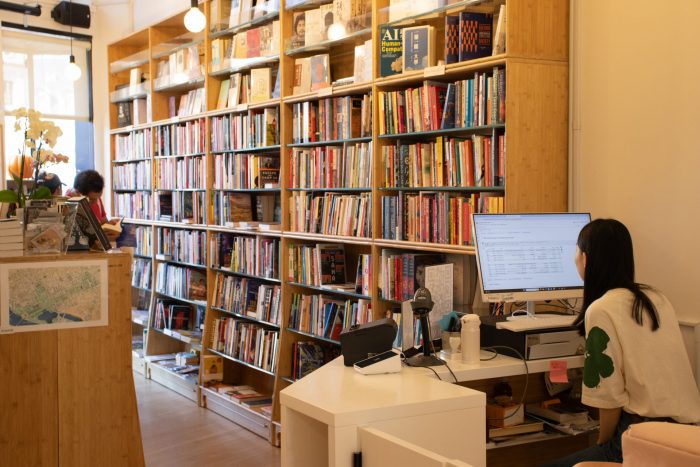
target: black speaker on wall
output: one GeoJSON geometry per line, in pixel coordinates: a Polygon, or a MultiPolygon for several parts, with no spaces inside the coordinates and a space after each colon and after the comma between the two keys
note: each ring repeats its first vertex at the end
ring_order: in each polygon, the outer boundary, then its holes
{"type": "Polygon", "coordinates": [[[71,26],[85,28],[89,28],[91,18],[89,5],[76,4],[66,1],[62,1],[54,7],[51,13],[52,19],[61,24],[71,26]]]}

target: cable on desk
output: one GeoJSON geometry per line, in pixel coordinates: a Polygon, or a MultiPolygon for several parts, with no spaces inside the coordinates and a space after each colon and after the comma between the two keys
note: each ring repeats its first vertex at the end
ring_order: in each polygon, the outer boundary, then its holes
{"type": "Polygon", "coordinates": [[[497,345],[481,348],[484,350],[494,352],[495,356],[487,360],[495,358],[498,354],[497,349],[508,349],[516,353],[523,363],[525,368],[526,374],[526,379],[525,384],[520,402],[518,404],[520,408],[509,415],[504,417],[492,418],[487,418],[487,420],[505,420],[517,414],[520,409],[524,410],[524,403],[527,392],[529,381],[529,368],[526,360],[523,356],[518,350],[511,347],[505,346],[497,345]]]}

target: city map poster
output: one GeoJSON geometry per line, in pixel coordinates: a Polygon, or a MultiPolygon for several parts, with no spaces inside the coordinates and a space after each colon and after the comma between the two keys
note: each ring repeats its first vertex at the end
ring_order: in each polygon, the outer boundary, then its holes
{"type": "Polygon", "coordinates": [[[108,260],[85,260],[83,261],[60,261],[29,263],[9,263],[0,265],[0,333],[6,333],[40,331],[99,326],[106,326],[108,322],[108,260]]]}

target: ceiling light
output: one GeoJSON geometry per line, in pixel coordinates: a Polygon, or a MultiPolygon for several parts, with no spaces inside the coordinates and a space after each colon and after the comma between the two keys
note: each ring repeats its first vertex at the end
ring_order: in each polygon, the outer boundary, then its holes
{"type": "Polygon", "coordinates": [[[204,28],[206,24],[206,19],[204,14],[199,10],[198,5],[198,0],[191,0],[191,8],[187,13],[184,18],[184,22],[186,29],[191,32],[196,33],[201,32],[204,28]]]}

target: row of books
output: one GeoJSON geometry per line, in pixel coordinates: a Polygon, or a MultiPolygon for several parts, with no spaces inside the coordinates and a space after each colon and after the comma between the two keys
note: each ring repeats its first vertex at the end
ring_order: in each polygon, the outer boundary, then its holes
{"type": "Polygon", "coordinates": [[[273,238],[240,236],[224,233],[219,233],[212,236],[210,260],[213,267],[229,269],[233,272],[272,279],[279,279],[279,252],[280,244],[279,239],[273,238]]]}
{"type": "Polygon", "coordinates": [[[132,279],[132,287],[149,290],[151,287],[151,261],[143,258],[135,258],[133,262],[132,279]]]}
{"type": "Polygon", "coordinates": [[[318,99],[318,101],[307,101],[293,104],[293,143],[303,143],[321,141],[338,140],[371,136],[371,95],[367,94],[361,97],[349,96],[318,99]]]}
{"type": "Polygon", "coordinates": [[[238,60],[279,55],[279,39],[280,35],[279,26],[279,21],[276,20],[258,27],[249,29],[235,34],[231,37],[219,37],[212,40],[211,47],[211,70],[216,71],[233,66],[238,60]]]}
{"type": "Polygon", "coordinates": [[[156,90],[172,85],[180,84],[204,76],[203,64],[200,58],[200,48],[196,45],[182,48],[168,55],[157,63],[155,86],[156,90]]]}
{"type": "Polygon", "coordinates": [[[204,189],[206,177],[206,165],[203,156],[187,156],[187,157],[172,159],[158,159],[156,166],[157,170],[156,177],[156,184],[157,188],[162,190],[181,189],[204,189]]]}
{"type": "Polygon", "coordinates": [[[147,189],[151,189],[151,161],[141,161],[133,164],[122,164],[113,166],[113,185],[114,189],[130,190],[147,189]]]}
{"type": "MultiPolygon", "coordinates": [[[[371,20],[371,3],[364,0],[334,0],[317,8],[294,13],[293,20],[292,36],[289,46],[295,48],[312,46],[325,41],[341,39],[346,36],[369,27],[371,20]]],[[[292,1],[292,4],[301,2],[292,1]]]]}
{"type": "Polygon", "coordinates": [[[473,212],[494,213],[503,212],[503,197],[488,194],[456,195],[449,193],[426,192],[406,193],[395,196],[383,196],[381,201],[382,211],[382,238],[394,240],[402,240],[414,242],[426,242],[459,245],[471,245],[471,236],[470,217],[473,212]]]}
{"type": "Polygon", "coordinates": [[[410,144],[403,144],[399,142],[394,145],[382,147],[382,157],[384,172],[384,187],[468,187],[503,186],[505,165],[505,134],[492,137],[475,135],[470,138],[451,138],[437,137],[435,142],[425,142],[410,144]]]}
{"type": "Polygon", "coordinates": [[[192,306],[169,300],[157,299],[155,305],[154,310],[153,327],[162,330],[166,329],[173,330],[185,330],[190,329],[192,310],[192,306]]]}
{"type": "Polygon", "coordinates": [[[225,25],[225,28],[231,28],[264,16],[268,14],[278,13],[280,4],[278,0],[221,0],[220,4],[221,8],[218,15],[215,14],[216,9],[212,9],[212,14],[214,18],[218,18],[220,26],[225,25]]]}
{"type": "Polygon", "coordinates": [[[158,264],[156,283],[156,292],[173,297],[196,301],[206,301],[206,275],[200,271],[193,269],[166,263],[158,264]]]}
{"type": "Polygon", "coordinates": [[[371,280],[371,254],[361,254],[357,256],[357,264],[354,282],[348,277],[344,244],[318,244],[314,245],[298,244],[289,244],[288,249],[288,280],[297,283],[314,286],[325,287],[336,290],[369,295],[371,280]]]}
{"type": "Polygon", "coordinates": [[[403,301],[412,299],[416,290],[425,284],[426,267],[433,265],[445,263],[445,255],[430,253],[409,253],[383,248],[380,259],[379,291],[381,297],[388,300],[403,301]]]}
{"type": "Polygon", "coordinates": [[[295,381],[302,378],[339,356],[340,350],[338,347],[324,346],[314,342],[306,341],[297,341],[292,344],[292,363],[291,378],[295,381]]]}
{"type": "Polygon", "coordinates": [[[135,252],[136,254],[144,256],[151,256],[153,251],[152,244],[153,246],[152,235],[152,229],[147,226],[141,226],[137,225],[133,226],[135,245],[136,243],[135,252]]]}
{"type": "Polygon", "coordinates": [[[213,320],[212,349],[249,364],[267,371],[275,371],[276,367],[279,340],[277,331],[269,330],[253,323],[244,322],[233,318],[222,318],[213,320]]]}
{"type": "Polygon", "coordinates": [[[278,126],[279,116],[279,110],[276,106],[259,110],[252,110],[244,114],[229,114],[211,118],[211,152],[221,152],[251,149],[279,145],[279,130],[278,126]]]}
{"type": "Polygon", "coordinates": [[[183,155],[200,154],[205,152],[206,132],[206,126],[204,118],[180,123],[163,125],[156,127],[156,156],[168,156],[183,155]]]}
{"type": "Polygon", "coordinates": [[[323,146],[306,149],[298,148],[293,148],[289,169],[289,186],[293,188],[370,188],[372,181],[372,143],[346,144],[342,146],[323,146]]]}
{"type": "Polygon", "coordinates": [[[379,93],[380,113],[382,117],[379,121],[381,134],[399,134],[457,128],[466,128],[505,123],[505,69],[494,68],[491,74],[475,73],[474,78],[453,83],[443,83],[431,81],[424,81],[423,86],[379,93]]]}
{"type": "Polygon", "coordinates": [[[316,294],[309,295],[294,293],[292,297],[290,316],[288,324],[290,328],[337,341],[342,330],[357,324],[364,324],[372,321],[371,302],[364,299],[354,300],[340,300],[332,296],[316,294]]]}
{"type": "Polygon", "coordinates": [[[191,90],[184,94],[180,95],[178,103],[176,96],[169,96],[168,101],[168,114],[170,118],[177,117],[185,117],[199,114],[205,111],[206,106],[205,91],[204,87],[191,90]]]}
{"type": "MultiPolygon", "coordinates": [[[[207,384],[208,389],[215,391],[219,394],[230,399],[233,402],[261,414],[267,418],[271,418],[272,412],[272,397],[268,394],[264,394],[253,387],[249,385],[234,385],[215,382],[207,384]]],[[[207,360],[202,365],[203,371],[206,371],[207,360]]],[[[215,357],[223,360],[223,358],[218,356],[204,356],[203,358],[215,357]]]]}
{"type": "Polygon", "coordinates": [[[298,95],[331,87],[331,72],[329,54],[319,54],[309,57],[297,58],[294,63],[293,95],[298,95]]]}
{"type": "Polygon", "coordinates": [[[265,284],[258,280],[217,273],[215,277],[213,306],[234,313],[277,325],[281,323],[280,307],[281,289],[278,285],[265,284]]]}
{"type": "Polygon", "coordinates": [[[290,230],[297,232],[305,232],[332,235],[370,237],[371,215],[371,203],[370,193],[362,193],[358,195],[347,195],[336,193],[313,194],[309,193],[294,193],[290,198],[289,210],[290,230]]]}
{"type": "Polygon", "coordinates": [[[139,159],[150,158],[153,153],[152,129],[148,128],[146,129],[130,132],[127,134],[118,134],[114,136],[115,161],[125,161],[139,159]]]}
{"type": "Polygon", "coordinates": [[[279,223],[281,216],[281,210],[279,200],[279,195],[274,193],[257,194],[226,192],[219,192],[214,194],[213,204],[214,224],[229,227],[240,227],[240,223],[262,222],[269,223],[279,223]]]}
{"type": "Polygon", "coordinates": [[[279,188],[280,161],[278,155],[238,154],[214,154],[214,175],[213,188],[221,190],[248,189],[279,188]]]}
{"type": "Polygon", "coordinates": [[[206,224],[206,193],[189,191],[179,192],[168,192],[167,191],[157,193],[157,218],[162,221],[181,222],[191,224],[206,224]]]}
{"type": "Polygon", "coordinates": [[[206,240],[206,232],[202,231],[175,229],[164,227],[158,227],[156,230],[159,248],[158,249],[157,258],[166,261],[175,261],[205,266],[206,240]]]}
{"type": "Polygon", "coordinates": [[[137,192],[135,193],[117,193],[114,195],[116,208],[116,212],[120,215],[127,218],[148,220],[152,219],[151,196],[150,192],[137,192]]]}
{"type": "Polygon", "coordinates": [[[247,73],[234,73],[228,78],[221,81],[220,85],[216,108],[220,110],[225,109],[236,109],[239,104],[253,104],[263,102],[272,98],[278,98],[280,93],[279,72],[279,67],[262,67],[260,68],[253,68],[247,73]]]}
{"type": "MultiPolygon", "coordinates": [[[[382,25],[380,29],[380,62],[381,68],[380,77],[388,76],[407,71],[421,70],[436,64],[438,58],[436,52],[436,41],[444,45],[444,63],[449,64],[505,53],[505,4],[501,6],[495,33],[492,13],[464,11],[456,15],[446,15],[444,21],[444,40],[437,41],[437,30],[435,26],[425,25],[402,28],[382,25]]],[[[422,13],[438,6],[434,0],[432,5],[428,5],[424,2],[413,2],[404,0],[398,4],[391,6],[389,10],[390,21],[397,21],[403,17],[422,13]]]]}

